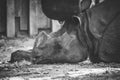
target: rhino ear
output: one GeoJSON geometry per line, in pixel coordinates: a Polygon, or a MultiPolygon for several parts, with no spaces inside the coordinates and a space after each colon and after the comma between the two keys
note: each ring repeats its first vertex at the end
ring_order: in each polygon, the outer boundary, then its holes
{"type": "Polygon", "coordinates": [[[42,31],[43,32],[40,32],[36,38],[34,45],[34,46],[33,50],[35,47],[41,47],[45,46],[45,43],[48,39],[48,34],[46,32],[42,31]]]}
{"type": "Polygon", "coordinates": [[[90,8],[90,7],[92,0],[82,0],[81,5],[80,3],[81,7],[82,12],[83,11],[89,8],[90,8]]]}

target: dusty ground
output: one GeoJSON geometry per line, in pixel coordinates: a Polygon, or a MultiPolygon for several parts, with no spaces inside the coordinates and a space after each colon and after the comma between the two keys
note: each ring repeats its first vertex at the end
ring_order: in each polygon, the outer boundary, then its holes
{"type": "Polygon", "coordinates": [[[84,62],[81,62],[77,64],[51,64],[29,65],[23,65],[27,63],[28,62],[22,61],[24,62],[17,64],[19,63],[10,64],[6,62],[10,60],[10,57],[11,53],[17,50],[28,50],[32,49],[32,48],[34,44],[35,38],[27,38],[29,37],[24,38],[10,39],[6,39],[4,36],[3,39],[0,39],[0,80],[120,80],[120,64],[111,63],[109,64],[101,63],[97,64],[93,64],[88,60],[84,62]]]}

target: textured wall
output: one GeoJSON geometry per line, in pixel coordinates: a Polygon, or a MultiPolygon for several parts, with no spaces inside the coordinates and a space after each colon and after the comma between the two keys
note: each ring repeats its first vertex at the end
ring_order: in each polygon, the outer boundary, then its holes
{"type": "Polygon", "coordinates": [[[20,25],[18,26],[20,26],[20,30],[28,30],[29,24],[29,0],[15,0],[15,17],[19,17],[20,21],[19,19],[20,23],[19,21],[20,25]]]}
{"type": "Polygon", "coordinates": [[[6,32],[6,0],[0,0],[0,32],[6,32]]]}
{"type": "Polygon", "coordinates": [[[10,37],[15,37],[15,18],[14,20],[15,15],[14,4],[14,0],[7,0],[7,36],[10,37]]]}
{"type": "Polygon", "coordinates": [[[10,37],[14,37],[15,35],[16,34],[22,30],[27,30],[31,36],[34,35],[38,34],[38,30],[39,28],[42,29],[49,28],[51,27],[50,24],[51,21],[43,14],[41,7],[41,0],[7,0],[7,36],[10,37]]]}
{"type": "Polygon", "coordinates": [[[46,17],[42,11],[41,6],[41,0],[30,0],[30,35],[34,35],[38,33],[38,29],[41,28],[50,28],[50,20],[46,17]]]}

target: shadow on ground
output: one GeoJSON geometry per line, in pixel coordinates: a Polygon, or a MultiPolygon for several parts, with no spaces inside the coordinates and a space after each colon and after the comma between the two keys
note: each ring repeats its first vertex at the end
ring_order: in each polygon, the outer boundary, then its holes
{"type": "Polygon", "coordinates": [[[93,64],[87,60],[83,62],[81,62],[77,64],[51,64],[47,64],[41,65],[43,64],[37,65],[33,65],[29,64],[29,66],[26,61],[24,61],[20,63],[15,63],[11,64],[6,61],[9,61],[10,59],[11,53],[17,50],[28,50],[32,49],[34,44],[35,38],[31,38],[25,37],[26,38],[9,39],[1,39],[0,42],[0,79],[3,80],[120,80],[120,64],[112,63],[108,64],[102,63],[97,64],[93,64]]]}

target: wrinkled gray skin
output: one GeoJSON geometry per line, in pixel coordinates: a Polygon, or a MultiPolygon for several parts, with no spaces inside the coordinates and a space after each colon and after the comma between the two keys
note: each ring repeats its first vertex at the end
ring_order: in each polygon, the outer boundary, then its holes
{"type": "MultiPolygon", "coordinates": [[[[64,21],[65,19],[65,25],[67,22],[67,27],[70,24],[75,26],[71,26],[74,28],[79,25],[77,25],[75,25],[70,21],[75,20],[75,24],[76,23],[76,19],[74,19],[73,20],[73,16],[77,16],[78,20],[82,23],[79,26],[79,29],[77,29],[79,33],[77,33],[79,42],[77,43],[80,43],[81,47],[80,49],[83,48],[88,48],[86,49],[89,56],[88,56],[93,63],[104,61],[102,62],[120,62],[120,8],[120,1],[118,0],[106,0],[103,2],[89,9],[87,8],[91,5],[89,4],[91,0],[83,0],[83,2],[82,2],[75,6],[76,5],[72,5],[75,8],[76,7],[77,13],[73,14],[72,13],[71,10],[73,10],[74,13],[74,9],[71,9],[69,12],[69,9],[71,4],[66,3],[66,8],[68,8],[68,11],[66,11],[71,13],[65,13],[64,10],[65,10],[64,7],[58,7],[61,5],[56,5],[57,1],[61,3],[66,0],[59,1],[61,0],[56,0],[56,2],[52,3],[52,5],[55,5],[56,10],[55,8],[54,10],[54,6],[50,7],[51,3],[49,6],[49,10],[46,9],[44,5],[45,3],[43,5],[43,10],[46,15],[50,18],[53,19],[62,20],[64,21]],[[62,13],[62,8],[64,13],[63,15],[62,13]],[[66,14],[68,15],[70,16],[66,16],[66,14]],[[78,9],[79,6],[79,11],[78,9]],[[53,14],[56,13],[58,14],[53,14]],[[49,13],[50,11],[50,15],[49,13]]],[[[47,1],[49,2],[49,0],[45,0],[47,1]]],[[[79,0],[75,1],[77,2],[79,0]]],[[[78,24],[78,21],[77,22],[78,24]]]]}
{"type": "MultiPolygon", "coordinates": [[[[91,49],[94,51],[91,51],[90,56],[90,60],[93,62],[102,62],[100,61],[107,62],[120,62],[120,34],[119,36],[120,32],[120,8],[119,10],[120,5],[120,1],[114,0],[105,0],[104,2],[94,7],[87,11],[87,14],[86,19],[87,17],[89,21],[88,28],[89,26],[89,30],[92,36],[94,37],[90,36],[92,37],[91,40],[93,47],[91,49]]],[[[85,19],[85,15],[84,17],[81,17],[85,19]]]]}
{"type": "Polygon", "coordinates": [[[87,40],[88,42],[87,41],[89,48],[88,46],[89,50],[89,57],[91,61],[95,63],[98,62],[108,62],[106,63],[114,62],[118,62],[119,64],[120,60],[120,34],[119,36],[120,32],[120,8],[119,10],[120,5],[120,1],[112,0],[105,0],[104,2],[100,4],[93,7],[94,8],[89,9],[81,14],[78,14],[77,17],[79,17],[81,20],[81,29],[80,29],[81,31],[83,27],[86,35],[87,36],[88,36],[87,40]]]}
{"type": "Polygon", "coordinates": [[[86,46],[86,44],[82,44],[82,45],[80,44],[77,36],[78,31],[76,30],[79,28],[79,21],[77,21],[78,23],[74,22],[74,20],[72,21],[65,22],[64,26],[57,32],[53,33],[50,34],[51,37],[50,37],[46,34],[44,32],[39,34],[38,38],[35,40],[37,40],[34,47],[33,52],[33,56],[35,60],[34,63],[37,64],[54,63],[77,63],[83,61],[87,59],[87,54],[88,54],[86,46]],[[76,27],[72,27],[75,25],[77,25],[76,27]]]}
{"type": "MultiPolygon", "coordinates": [[[[60,14],[61,15],[61,13],[58,15],[57,14],[53,14],[56,18],[55,19],[61,20],[65,20],[65,22],[63,26],[58,32],[50,34],[50,36],[43,32],[40,34],[39,35],[34,46],[32,54],[32,58],[33,63],[37,64],[52,63],[75,63],[83,61],[87,59],[87,57],[94,63],[103,61],[104,62],[120,62],[120,8],[120,1],[116,0],[106,0],[102,3],[99,4],[95,6],[90,9],[88,9],[89,3],[90,0],[83,0],[83,2],[81,4],[80,12],[74,15],[71,15],[75,13],[73,13],[66,17],[64,16],[67,16],[63,14],[59,17],[60,14]]],[[[24,57],[25,59],[30,60],[32,59],[27,59],[25,56],[30,57],[29,55],[22,55],[21,51],[20,54],[20,55],[24,57]]],[[[56,8],[53,12],[56,11],[59,13],[59,9],[57,11],[56,8]]],[[[62,11],[62,9],[60,9],[60,12],[63,12],[62,11]]],[[[12,60],[10,61],[16,61],[14,60],[16,59],[12,60]]],[[[52,16],[52,11],[51,10],[51,14],[52,16]]],[[[14,55],[12,55],[13,57],[14,59],[14,55]]],[[[52,18],[54,18],[53,15],[52,18]]],[[[49,14],[48,17],[50,16],[49,14]]]]}

